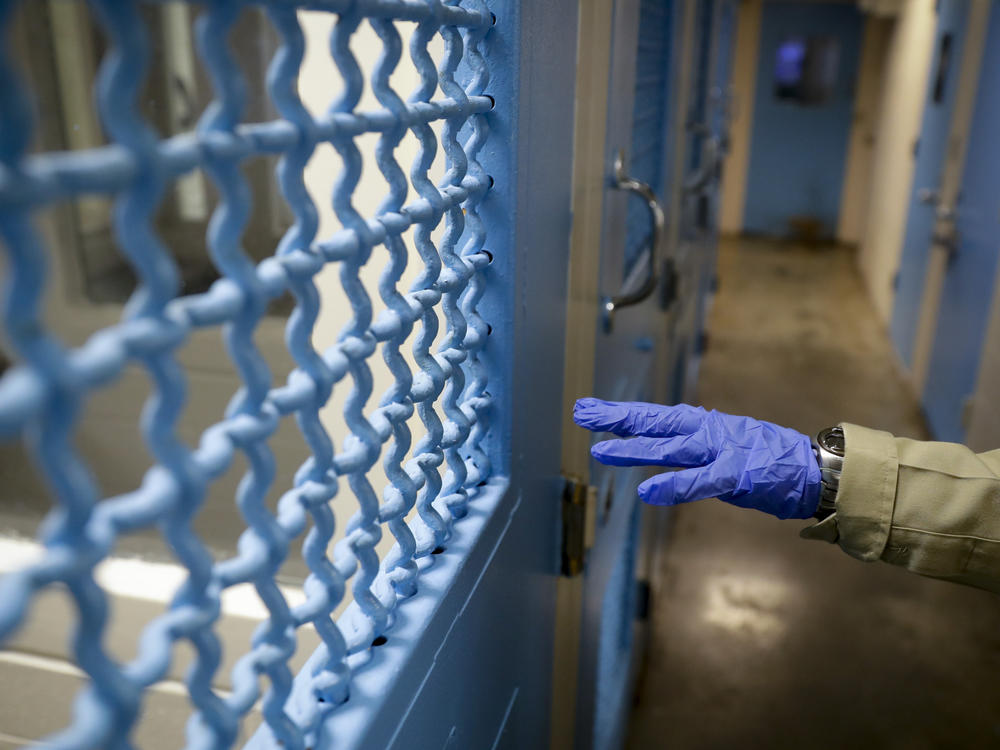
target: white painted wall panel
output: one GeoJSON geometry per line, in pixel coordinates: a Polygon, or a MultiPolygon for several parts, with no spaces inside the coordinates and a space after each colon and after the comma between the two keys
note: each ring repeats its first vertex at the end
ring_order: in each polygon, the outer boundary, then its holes
{"type": "Polygon", "coordinates": [[[891,314],[893,298],[892,282],[899,260],[904,235],[914,167],[914,145],[918,137],[933,46],[935,23],[934,0],[909,0],[899,17],[889,48],[879,126],[876,135],[877,142],[870,193],[869,214],[859,253],[859,266],[880,319],[887,324],[891,314]]]}

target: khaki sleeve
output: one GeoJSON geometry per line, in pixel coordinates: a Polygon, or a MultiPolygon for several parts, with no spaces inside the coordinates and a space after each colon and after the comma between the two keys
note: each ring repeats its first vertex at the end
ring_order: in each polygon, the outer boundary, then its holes
{"type": "Polygon", "coordinates": [[[1000,450],[977,454],[961,444],[916,441],[849,424],[843,424],[846,450],[834,515],[803,530],[802,537],[836,542],[850,555],[865,561],[883,560],[922,575],[950,580],[1000,592],[1000,450]]]}

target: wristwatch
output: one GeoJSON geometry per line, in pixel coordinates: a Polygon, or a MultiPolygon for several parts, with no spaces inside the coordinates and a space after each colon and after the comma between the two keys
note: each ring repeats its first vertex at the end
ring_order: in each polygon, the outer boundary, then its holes
{"type": "Polygon", "coordinates": [[[845,441],[843,429],[837,426],[820,431],[813,442],[813,449],[818,462],[821,474],[821,492],[820,499],[815,516],[821,519],[828,517],[836,510],[836,501],[845,452],[845,441]]]}

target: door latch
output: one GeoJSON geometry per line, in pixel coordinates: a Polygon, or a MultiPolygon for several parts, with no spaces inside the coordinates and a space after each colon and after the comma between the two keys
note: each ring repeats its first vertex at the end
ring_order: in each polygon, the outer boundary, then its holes
{"type": "Polygon", "coordinates": [[[577,477],[565,477],[561,503],[562,534],[561,543],[561,575],[568,577],[575,577],[583,572],[587,549],[592,545],[594,530],[594,513],[596,490],[577,477]]]}
{"type": "Polygon", "coordinates": [[[666,258],[663,263],[660,281],[660,309],[664,311],[668,310],[678,295],[678,274],[675,262],[673,258],[666,258]]]}
{"type": "Polygon", "coordinates": [[[953,210],[938,207],[938,219],[935,225],[931,240],[933,246],[943,250],[949,264],[958,254],[960,246],[958,232],[955,223],[953,210]]]}

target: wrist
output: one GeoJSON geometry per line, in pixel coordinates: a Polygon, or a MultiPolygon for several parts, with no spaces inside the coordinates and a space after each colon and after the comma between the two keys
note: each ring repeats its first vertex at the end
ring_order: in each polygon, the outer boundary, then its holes
{"type": "Polygon", "coordinates": [[[835,512],[837,495],[839,488],[845,450],[844,432],[840,426],[823,429],[817,435],[812,445],[820,471],[820,496],[815,515],[818,519],[823,519],[835,512]]]}

